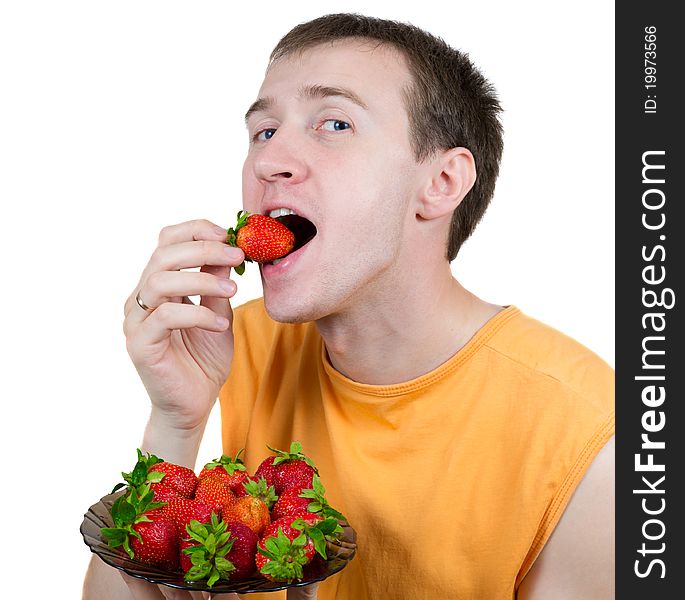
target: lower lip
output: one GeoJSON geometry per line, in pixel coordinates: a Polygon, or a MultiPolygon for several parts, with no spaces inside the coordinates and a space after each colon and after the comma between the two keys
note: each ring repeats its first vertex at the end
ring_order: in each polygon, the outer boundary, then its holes
{"type": "Polygon", "coordinates": [[[278,276],[293,268],[307,249],[311,246],[314,240],[313,239],[296,251],[289,254],[275,265],[271,263],[264,263],[260,265],[262,273],[265,278],[270,278],[278,276]]]}

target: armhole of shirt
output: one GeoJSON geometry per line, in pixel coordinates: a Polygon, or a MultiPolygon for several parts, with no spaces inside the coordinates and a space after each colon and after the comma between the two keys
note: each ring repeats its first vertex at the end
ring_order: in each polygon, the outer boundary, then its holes
{"type": "Polygon", "coordinates": [[[554,530],[572,495],[591,463],[613,434],[615,429],[615,414],[612,410],[602,425],[587,443],[573,465],[544,513],[537,532],[530,549],[518,573],[515,584],[516,591],[554,530]]]}

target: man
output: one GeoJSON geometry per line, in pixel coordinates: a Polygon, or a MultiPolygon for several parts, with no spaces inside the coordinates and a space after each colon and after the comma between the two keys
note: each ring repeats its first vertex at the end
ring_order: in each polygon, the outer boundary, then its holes
{"type": "MultiPolygon", "coordinates": [[[[223,245],[225,229],[202,220],[164,228],[157,248],[125,306],[127,348],[153,403],[142,449],[193,468],[206,421],[220,388],[224,451],[233,455],[245,445],[247,466],[253,471],[269,445],[284,448],[297,438],[320,468],[331,504],[345,514],[358,533],[359,553],[343,572],[304,592],[325,599],[427,598],[612,599],[613,595],[613,376],[610,369],[587,349],[516,310],[487,303],[460,286],[448,266],[485,211],[494,189],[502,145],[495,92],[465,57],[416,27],[353,15],[330,15],[295,28],[278,43],[259,94],[245,116],[251,143],[243,171],[244,208],[262,214],[292,211],[316,226],[316,237],[280,262],[260,266],[265,297],[232,311],[229,300],[237,290],[228,273],[244,259],[241,251],[223,245]],[[186,300],[194,294],[203,297],[198,307],[186,300]],[[181,271],[201,265],[201,272],[181,271]]],[[[110,598],[188,597],[128,579],[128,593],[114,572],[94,560],[85,590],[107,589],[110,598]]]]}

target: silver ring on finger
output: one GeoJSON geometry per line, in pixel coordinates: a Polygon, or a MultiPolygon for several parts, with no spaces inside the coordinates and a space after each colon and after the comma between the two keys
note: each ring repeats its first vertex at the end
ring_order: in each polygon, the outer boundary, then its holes
{"type": "Polygon", "coordinates": [[[140,308],[147,312],[151,312],[155,310],[155,309],[146,305],[142,300],[140,296],[140,290],[139,290],[136,295],[135,299],[140,308]]]}

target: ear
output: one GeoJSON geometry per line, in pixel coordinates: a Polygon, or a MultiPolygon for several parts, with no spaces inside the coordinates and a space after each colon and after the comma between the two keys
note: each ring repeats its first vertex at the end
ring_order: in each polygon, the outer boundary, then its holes
{"type": "Polygon", "coordinates": [[[476,178],[475,160],[469,149],[458,147],[441,152],[432,162],[429,174],[430,178],[419,198],[417,215],[425,219],[434,219],[451,213],[455,210],[472,187],[476,178]]]}

